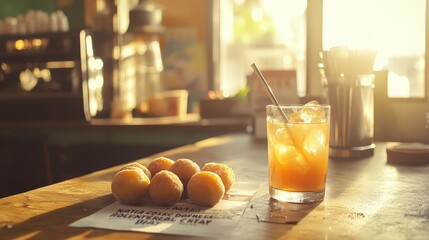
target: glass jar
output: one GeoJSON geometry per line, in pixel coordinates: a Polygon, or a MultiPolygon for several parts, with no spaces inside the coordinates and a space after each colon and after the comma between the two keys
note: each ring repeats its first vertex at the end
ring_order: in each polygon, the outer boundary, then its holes
{"type": "Polygon", "coordinates": [[[163,88],[161,81],[161,74],[163,69],[163,65],[159,41],[157,34],[144,34],[135,36],[134,45],[135,52],[134,61],[136,73],[135,77],[135,88],[136,106],[136,110],[143,113],[147,111],[147,103],[150,97],[157,93],[161,92],[163,88]]]}

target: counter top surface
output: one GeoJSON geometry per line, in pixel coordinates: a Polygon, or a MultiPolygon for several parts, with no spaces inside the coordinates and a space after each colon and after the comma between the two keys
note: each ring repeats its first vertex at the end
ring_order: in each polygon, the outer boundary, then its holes
{"type": "MultiPolygon", "coordinates": [[[[375,155],[369,158],[352,160],[330,160],[327,182],[327,195],[323,202],[311,205],[298,204],[298,208],[305,208],[305,213],[297,224],[275,224],[258,221],[254,210],[250,207],[241,218],[231,239],[427,239],[429,232],[429,166],[403,166],[391,165],[386,162],[385,143],[376,143],[375,155]]],[[[114,174],[121,166],[117,166],[87,175],[23,193],[0,199],[0,239],[79,239],[83,238],[102,239],[189,239],[181,236],[113,231],[100,229],[67,227],[70,223],[94,213],[115,201],[110,192],[110,182],[114,174]]],[[[213,138],[158,154],[138,161],[146,165],[154,157],[163,155],[173,159],[182,158],[189,158],[202,165],[207,162],[225,162],[235,170],[237,181],[256,181],[261,183],[261,189],[255,194],[253,202],[269,202],[267,195],[267,152],[266,141],[254,140],[250,134],[231,134],[213,138]]]]}
{"type": "Polygon", "coordinates": [[[0,120],[0,128],[36,128],[34,127],[43,128],[66,127],[122,127],[169,127],[167,126],[176,127],[198,127],[205,126],[203,127],[212,126],[236,126],[249,125],[251,122],[251,118],[246,116],[240,117],[206,118],[201,118],[199,114],[192,113],[182,116],[171,116],[163,117],[141,118],[119,119],[93,119],[89,121],[81,120],[0,120]]]}

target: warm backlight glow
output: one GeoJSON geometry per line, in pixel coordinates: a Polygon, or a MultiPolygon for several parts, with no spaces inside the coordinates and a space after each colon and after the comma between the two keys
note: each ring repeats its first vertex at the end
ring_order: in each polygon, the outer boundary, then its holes
{"type": "Polygon", "coordinates": [[[335,45],[348,45],[354,48],[374,48],[387,55],[396,55],[417,54],[424,50],[425,42],[425,0],[412,0],[408,1],[398,0],[325,0],[324,11],[323,45],[325,49],[335,45]]]}
{"type": "Polygon", "coordinates": [[[352,48],[368,48],[377,50],[378,56],[375,65],[375,69],[386,69],[396,77],[389,79],[389,96],[394,97],[424,97],[424,75],[425,35],[425,18],[426,0],[411,0],[407,1],[401,0],[324,0],[323,19],[323,48],[328,49],[333,46],[346,45],[352,48]],[[404,84],[409,85],[409,92],[404,93],[404,84]]]}
{"type": "Polygon", "coordinates": [[[24,40],[18,39],[20,40],[15,41],[15,49],[19,51],[24,49],[25,45],[24,40]]]}

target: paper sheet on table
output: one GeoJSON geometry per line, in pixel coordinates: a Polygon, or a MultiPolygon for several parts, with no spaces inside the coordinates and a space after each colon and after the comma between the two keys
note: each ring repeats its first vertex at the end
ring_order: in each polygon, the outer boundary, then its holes
{"type": "Polygon", "coordinates": [[[211,208],[200,207],[192,203],[188,200],[184,200],[169,207],[165,207],[153,205],[149,200],[145,201],[141,206],[128,206],[115,202],[89,216],[70,224],[71,227],[91,227],[115,230],[144,232],[192,236],[215,237],[227,236],[232,233],[236,225],[240,219],[252,197],[259,188],[259,185],[254,183],[235,183],[228,193],[218,204],[211,208]]]}

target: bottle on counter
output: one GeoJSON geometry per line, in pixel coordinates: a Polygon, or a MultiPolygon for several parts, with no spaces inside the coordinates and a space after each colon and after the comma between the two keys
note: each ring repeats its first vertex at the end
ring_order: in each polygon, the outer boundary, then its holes
{"type": "Polygon", "coordinates": [[[130,21],[127,33],[128,34],[132,35],[132,49],[133,53],[132,60],[134,66],[135,86],[135,114],[140,115],[146,113],[148,101],[151,96],[161,92],[163,88],[161,79],[161,75],[163,70],[163,64],[159,40],[159,36],[165,30],[161,24],[162,18],[162,10],[158,5],[149,0],[142,0],[136,8],[132,9],[129,14],[130,21]]]}

